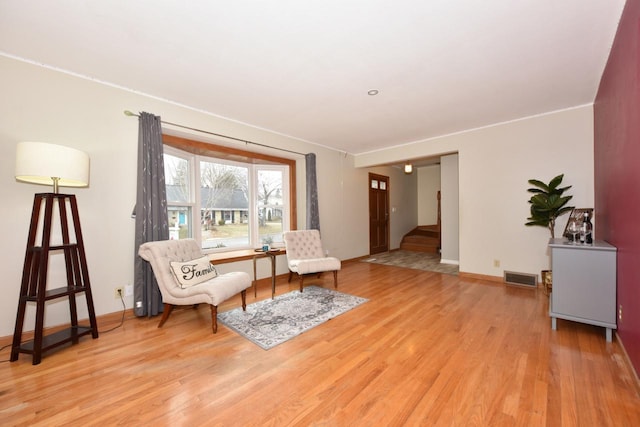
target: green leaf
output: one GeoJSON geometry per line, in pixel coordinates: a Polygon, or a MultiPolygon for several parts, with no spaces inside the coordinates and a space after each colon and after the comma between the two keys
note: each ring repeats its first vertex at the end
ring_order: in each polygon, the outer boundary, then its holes
{"type": "Polygon", "coordinates": [[[533,179],[532,179],[528,181],[529,183],[530,184],[541,189],[545,192],[547,192],[549,191],[549,187],[544,183],[541,181],[533,179]]]}
{"type": "Polygon", "coordinates": [[[526,191],[533,193],[545,193],[545,191],[537,188],[530,188],[526,191]]]}
{"type": "Polygon", "coordinates": [[[562,174],[553,178],[550,182],[548,186],[550,190],[555,190],[562,181],[564,175],[562,174]]]}

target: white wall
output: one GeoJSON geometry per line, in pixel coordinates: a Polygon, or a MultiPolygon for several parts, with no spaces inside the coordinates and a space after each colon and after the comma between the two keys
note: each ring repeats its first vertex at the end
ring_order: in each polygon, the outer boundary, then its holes
{"type": "MultiPolygon", "coordinates": [[[[51,191],[46,187],[20,183],[14,180],[15,147],[17,142],[27,140],[48,142],[78,148],[88,153],[91,160],[91,181],[88,189],[62,189],[77,196],[96,313],[99,315],[119,311],[122,305],[113,295],[115,287],[133,283],[134,227],[131,212],[135,202],[138,119],[123,115],[124,110],[145,111],[158,115],[168,121],[296,151],[316,153],[321,229],[325,245],[332,255],[344,260],[368,255],[368,168],[355,168],[352,156],[271,133],[146,96],[0,56],[0,194],[0,217],[3,225],[0,252],[3,296],[0,300],[0,337],[13,334],[27,236],[34,193],[51,191]]],[[[305,228],[305,166],[303,156],[290,155],[297,161],[298,228],[305,228]]],[[[399,241],[398,233],[410,222],[415,222],[415,208],[408,204],[392,216],[392,242],[399,241]]],[[[67,323],[68,319],[68,304],[61,299],[47,305],[46,324],[50,326],[67,323]]],[[[378,167],[375,172],[390,176],[397,191],[392,193],[392,202],[401,207],[412,200],[397,183],[402,179],[394,167],[378,167]]],[[[251,262],[219,265],[220,272],[240,270],[252,273],[251,262]]],[[[269,275],[268,262],[258,262],[259,278],[269,275]]],[[[24,330],[33,330],[33,311],[29,308],[24,330]]],[[[80,319],[87,317],[83,296],[78,299],[80,319]]],[[[278,274],[286,273],[285,259],[278,257],[278,274]]],[[[282,152],[268,149],[255,150],[286,157],[282,152]]],[[[210,141],[205,135],[191,132],[191,137],[210,141]]],[[[238,147],[238,143],[216,140],[216,143],[238,147]]],[[[164,130],[185,134],[166,125],[164,130]]],[[[127,308],[132,307],[132,298],[126,298],[127,308]]],[[[51,270],[52,276],[60,276],[61,271],[51,270]]],[[[55,288],[62,283],[50,283],[55,288]]]]}
{"type": "MultiPolygon", "coordinates": [[[[545,228],[523,226],[529,214],[528,179],[534,178],[546,181],[561,173],[565,174],[564,184],[574,186],[569,192],[573,196],[572,205],[579,207],[594,207],[593,132],[593,108],[588,105],[420,142],[397,149],[383,150],[360,155],[355,160],[355,165],[359,167],[458,152],[459,158],[460,271],[501,277],[506,270],[538,274],[541,270],[550,268],[547,247],[549,233],[545,228]],[[500,267],[494,267],[493,260],[500,260],[500,267]]],[[[566,221],[566,215],[556,223],[556,235],[563,231],[566,221]]]]}
{"type": "Polygon", "coordinates": [[[441,182],[440,173],[440,165],[432,165],[418,168],[417,167],[418,190],[417,198],[418,204],[418,225],[430,225],[437,224],[437,213],[438,207],[437,194],[440,189],[441,182]]]}
{"type": "Polygon", "coordinates": [[[449,264],[459,264],[459,241],[460,237],[459,230],[460,226],[459,219],[459,200],[460,196],[459,189],[459,166],[457,154],[441,156],[441,254],[441,262],[449,264]]]}

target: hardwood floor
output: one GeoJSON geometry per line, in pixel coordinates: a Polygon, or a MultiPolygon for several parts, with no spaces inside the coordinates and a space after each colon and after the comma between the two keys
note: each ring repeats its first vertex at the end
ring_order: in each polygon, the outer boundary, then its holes
{"type": "MultiPolygon", "coordinates": [[[[123,327],[107,333],[121,319],[117,313],[98,320],[101,332],[99,339],[83,338],[79,344],[45,354],[41,364],[33,367],[29,355],[21,355],[17,363],[0,363],[0,425],[85,425],[342,426],[456,425],[525,426],[640,426],[640,397],[637,383],[618,342],[606,343],[604,329],[558,320],[558,331],[551,331],[547,298],[543,292],[455,276],[355,261],[344,263],[339,276],[339,290],[370,299],[367,303],[266,352],[221,324],[216,335],[211,334],[209,308],[175,310],[163,328],[156,328],[159,319],[137,319],[129,313],[123,327]]],[[[278,278],[277,295],[295,289],[298,283],[287,284],[284,276],[278,278]]],[[[259,286],[258,299],[270,298],[270,284],[266,280],[259,286]]],[[[325,275],[320,281],[307,282],[333,288],[332,275],[325,275]]],[[[239,297],[220,306],[220,312],[239,306],[239,297]]],[[[0,354],[2,360],[10,358],[8,348],[0,354]]],[[[247,292],[247,303],[254,302],[253,292],[247,292]]]]}

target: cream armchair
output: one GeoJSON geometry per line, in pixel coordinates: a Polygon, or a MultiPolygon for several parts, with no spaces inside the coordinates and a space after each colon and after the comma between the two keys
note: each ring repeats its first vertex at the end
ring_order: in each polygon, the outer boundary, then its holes
{"type": "Polygon", "coordinates": [[[285,242],[289,273],[289,283],[291,280],[293,273],[297,273],[300,280],[300,292],[303,292],[304,279],[305,275],[316,274],[319,276],[322,272],[333,271],[334,285],[337,290],[338,283],[337,278],[337,273],[341,268],[341,262],[338,258],[325,256],[318,230],[297,230],[295,231],[284,232],[283,237],[285,242]]]}
{"type": "Polygon", "coordinates": [[[232,272],[220,275],[213,268],[195,240],[191,239],[181,239],[150,242],[140,245],[138,253],[142,258],[150,263],[158,284],[164,304],[164,311],[158,327],[163,327],[175,305],[192,305],[196,306],[201,303],[209,304],[211,312],[213,334],[217,332],[217,306],[224,301],[239,293],[241,294],[243,311],[246,309],[246,289],[251,286],[250,276],[244,272],[232,272]]]}

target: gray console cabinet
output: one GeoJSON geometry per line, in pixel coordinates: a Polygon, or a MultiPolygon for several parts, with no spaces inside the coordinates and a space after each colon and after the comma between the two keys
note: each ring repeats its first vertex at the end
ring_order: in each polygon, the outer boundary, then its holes
{"type": "Polygon", "coordinates": [[[606,328],[606,338],[607,342],[612,342],[612,330],[616,329],[616,248],[604,241],[596,241],[591,245],[573,244],[564,239],[550,239],[549,244],[552,260],[552,292],[550,296],[550,303],[549,312],[552,322],[552,329],[557,330],[557,318],[599,326],[606,328]]]}

